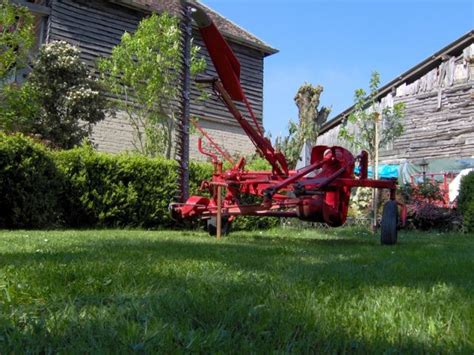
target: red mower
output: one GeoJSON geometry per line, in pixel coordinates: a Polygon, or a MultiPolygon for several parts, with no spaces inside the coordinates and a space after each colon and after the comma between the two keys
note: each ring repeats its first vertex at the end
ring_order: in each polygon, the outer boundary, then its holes
{"type": "Polygon", "coordinates": [[[255,146],[260,155],[266,159],[272,167],[271,171],[249,171],[245,169],[246,162],[243,157],[236,163],[217,146],[207,134],[197,124],[197,127],[221,155],[234,166],[223,172],[223,164],[217,155],[203,149],[201,137],[198,141],[199,152],[210,157],[214,165],[214,172],[211,180],[202,182],[201,191],[207,191],[210,197],[200,196],[192,196],[183,203],[174,203],[170,205],[172,216],[177,219],[206,219],[209,233],[218,237],[229,232],[232,220],[237,216],[261,216],[294,217],[306,221],[323,222],[332,227],[337,227],[345,224],[352,187],[367,187],[390,190],[390,199],[384,206],[381,224],[381,244],[393,244],[397,243],[398,207],[395,197],[396,182],[392,180],[374,180],[368,178],[368,154],[364,150],[356,157],[346,149],[338,146],[314,146],[312,150],[310,164],[297,171],[289,170],[285,156],[280,152],[276,151],[269,140],[265,138],[240,83],[240,64],[229,46],[213,22],[199,6],[192,4],[194,11],[192,15],[200,31],[219,77],[199,81],[210,85],[248,136],[255,146]],[[249,120],[237,108],[236,101],[245,104],[249,120]],[[246,204],[241,201],[250,194],[258,203],[246,204]],[[354,170],[356,163],[360,169],[360,174],[355,177],[354,170]]]}

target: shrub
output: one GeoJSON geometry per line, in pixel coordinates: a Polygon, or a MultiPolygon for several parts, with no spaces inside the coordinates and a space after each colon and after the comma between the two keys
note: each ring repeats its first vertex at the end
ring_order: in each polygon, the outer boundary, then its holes
{"type": "Polygon", "coordinates": [[[458,200],[458,209],[463,215],[463,223],[466,230],[471,232],[474,231],[474,172],[472,172],[462,178],[460,188],[458,200]]]}
{"type": "MultiPolygon", "coordinates": [[[[174,200],[177,188],[177,165],[174,161],[131,154],[114,155],[96,152],[90,145],[84,144],[71,150],[53,152],[31,139],[20,134],[10,136],[1,132],[0,137],[0,228],[44,228],[61,226],[78,228],[87,227],[137,227],[152,228],[167,227],[174,224],[170,217],[168,210],[169,203],[174,200]]],[[[192,162],[190,166],[190,189],[192,194],[200,193],[198,189],[202,180],[207,180],[212,176],[212,164],[192,162]]],[[[278,218],[240,217],[233,226],[237,229],[252,229],[273,227],[278,224],[278,218]]],[[[256,203],[261,199],[254,197],[244,199],[244,203],[256,203]]]]}
{"type": "Polygon", "coordinates": [[[0,228],[38,228],[56,226],[59,221],[61,213],[58,193],[61,189],[63,179],[56,167],[51,153],[42,146],[20,134],[10,136],[0,132],[0,228]]]}
{"type": "Polygon", "coordinates": [[[448,230],[457,229],[461,224],[461,219],[459,213],[455,210],[437,206],[433,203],[422,201],[418,201],[410,206],[409,218],[417,229],[426,230],[434,229],[441,230],[448,230]]]}
{"type": "Polygon", "coordinates": [[[176,189],[176,166],[174,162],[156,158],[152,159],[141,156],[124,154],[116,156],[97,152],[91,147],[85,144],[80,147],[67,151],[63,151],[56,154],[58,164],[65,177],[66,184],[64,190],[64,209],[67,225],[77,227],[92,226],[111,227],[154,227],[169,226],[171,222],[168,211],[168,205],[173,199],[176,189]]]}
{"type": "Polygon", "coordinates": [[[107,102],[100,84],[90,76],[87,66],[80,58],[80,52],[78,48],[63,41],[55,41],[41,47],[38,57],[27,83],[35,93],[35,102],[39,111],[33,119],[33,129],[27,133],[39,134],[44,140],[48,141],[54,146],[62,148],[71,148],[81,143],[82,139],[88,136],[93,125],[105,118],[105,111],[107,102]]]}
{"type": "Polygon", "coordinates": [[[364,187],[359,187],[352,190],[351,198],[350,199],[349,210],[348,214],[350,217],[361,218],[368,218],[370,215],[370,210],[372,206],[372,189],[364,187]]]}
{"type": "Polygon", "coordinates": [[[190,162],[190,169],[189,173],[190,177],[190,184],[189,188],[190,192],[190,195],[200,195],[205,193],[199,190],[202,180],[208,180],[211,178],[213,171],[213,166],[211,163],[199,162],[190,162]]]}

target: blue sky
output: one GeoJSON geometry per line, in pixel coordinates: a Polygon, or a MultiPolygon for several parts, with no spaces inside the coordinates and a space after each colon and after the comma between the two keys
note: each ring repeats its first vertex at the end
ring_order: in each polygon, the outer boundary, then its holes
{"type": "Polygon", "coordinates": [[[286,133],[289,119],[297,119],[297,109],[293,102],[293,97],[299,86],[305,82],[322,85],[324,89],[320,104],[332,107],[331,118],[352,104],[354,89],[361,87],[366,88],[372,71],[377,70],[381,75],[382,84],[391,80],[467,32],[474,28],[474,0],[337,0],[203,0],[204,3],[274,47],[281,51],[265,59],[264,104],[264,127],[273,137],[286,133]]]}

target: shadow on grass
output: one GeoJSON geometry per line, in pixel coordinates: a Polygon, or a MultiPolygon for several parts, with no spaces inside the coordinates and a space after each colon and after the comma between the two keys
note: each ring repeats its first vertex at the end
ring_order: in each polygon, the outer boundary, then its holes
{"type": "Polygon", "coordinates": [[[317,281],[318,277],[342,280],[350,285],[419,287],[430,288],[434,284],[443,283],[467,290],[472,289],[474,281],[466,279],[464,270],[472,269],[474,265],[470,249],[461,244],[454,246],[447,244],[428,245],[424,250],[418,247],[418,242],[390,247],[378,245],[371,237],[356,238],[330,237],[326,239],[305,237],[297,238],[262,235],[257,233],[220,242],[210,238],[189,239],[182,237],[175,239],[135,239],[131,238],[95,239],[75,245],[76,251],[60,250],[52,250],[47,252],[19,253],[1,253],[0,265],[10,265],[23,266],[46,262],[61,263],[81,262],[88,265],[97,262],[111,263],[125,261],[136,267],[136,263],[151,261],[186,262],[190,261],[219,263],[226,270],[234,272],[257,272],[287,279],[289,283],[303,280],[317,281]]]}
{"type": "MultiPolygon", "coordinates": [[[[388,341],[384,333],[367,335],[347,331],[342,324],[331,319],[330,314],[318,314],[299,309],[278,298],[268,298],[268,284],[256,284],[249,280],[223,280],[208,282],[198,277],[165,276],[158,272],[151,272],[148,278],[161,280],[162,287],[138,295],[131,293],[112,293],[99,295],[93,292],[82,292],[80,297],[65,300],[63,305],[54,305],[42,313],[34,310],[30,316],[13,317],[0,323],[1,342],[5,352],[49,353],[54,352],[92,353],[136,351],[140,353],[158,352],[174,352],[179,349],[189,352],[254,353],[283,352],[312,353],[347,353],[415,352],[442,353],[446,351],[443,346],[409,337],[388,341]],[[68,312],[62,315],[65,307],[68,312]],[[47,322],[48,316],[53,322],[47,322]]],[[[473,350],[462,344],[456,344],[464,350],[473,350]]]]}
{"type": "MultiPolygon", "coordinates": [[[[329,312],[312,313],[303,302],[307,301],[305,294],[317,291],[321,281],[326,281],[328,297],[343,293],[350,295],[358,290],[373,287],[397,286],[430,290],[438,283],[450,284],[468,301],[472,302],[472,281],[464,271],[473,269],[473,262],[462,245],[454,247],[447,245],[422,251],[417,243],[408,243],[392,248],[381,247],[371,238],[338,237],[314,238],[305,236],[294,238],[249,233],[219,242],[212,239],[179,237],[175,239],[152,238],[153,233],[144,238],[117,237],[85,240],[74,244],[74,251],[52,246],[48,252],[13,252],[0,254],[0,268],[12,264],[13,271],[6,272],[6,277],[15,278],[15,284],[30,283],[30,290],[12,288],[13,301],[17,292],[18,302],[4,305],[4,317],[0,316],[0,343],[7,344],[6,353],[28,349],[32,352],[100,352],[119,348],[123,351],[156,352],[169,352],[179,348],[186,351],[215,352],[354,352],[358,353],[400,351],[441,353],[447,351],[441,345],[408,337],[396,340],[385,334],[361,334],[353,329],[349,330],[329,312]],[[42,309],[33,301],[22,301],[28,293],[32,300],[44,299],[42,309]]],[[[474,350],[471,345],[460,343],[458,348],[469,353],[474,350]]]]}

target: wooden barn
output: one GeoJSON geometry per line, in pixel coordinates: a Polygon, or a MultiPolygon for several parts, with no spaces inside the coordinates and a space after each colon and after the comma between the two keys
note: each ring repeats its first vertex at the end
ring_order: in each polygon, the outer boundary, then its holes
{"type": "MultiPolygon", "coordinates": [[[[391,106],[395,103],[402,101],[406,106],[404,121],[404,134],[382,150],[380,155],[382,163],[395,164],[406,161],[416,164],[424,158],[428,161],[443,160],[457,160],[465,158],[472,161],[474,156],[474,30],[466,34],[391,81],[379,90],[377,97],[383,107],[391,106]]],[[[318,144],[329,145],[347,145],[338,138],[340,124],[352,111],[354,107],[350,107],[323,125],[318,140],[318,144]]]]}
{"type": "MultiPolygon", "coordinates": [[[[93,68],[98,57],[109,56],[112,48],[120,42],[121,37],[125,31],[133,32],[142,18],[153,11],[160,12],[165,11],[177,15],[179,8],[179,0],[33,0],[29,1],[15,0],[15,2],[29,7],[37,19],[37,32],[38,44],[58,40],[64,40],[79,47],[84,61],[93,68]]],[[[241,64],[241,78],[244,89],[254,109],[258,120],[262,123],[263,99],[263,76],[264,58],[278,51],[206,6],[208,13],[229,42],[241,64]]],[[[199,92],[194,88],[192,98],[191,115],[198,118],[201,124],[215,140],[232,154],[251,155],[255,150],[252,144],[240,127],[229,114],[222,103],[214,97],[204,101],[195,100],[199,92]]],[[[132,129],[123,115],[119,113],[114,117],[109,117],[94,128],[92,139],[100,151],[117,152],[133,149],[132,140],[132,129]]],[[[194,43],[201,47],[201,55],[206,56],[208,66],[205,75],[216,76],[215,70],[197,30],[194,30],[194,43]]],[[[198,159],[203,157],[197,152],[197,137],[192,135],[190,144],[191,158],[198,159]]]]}

